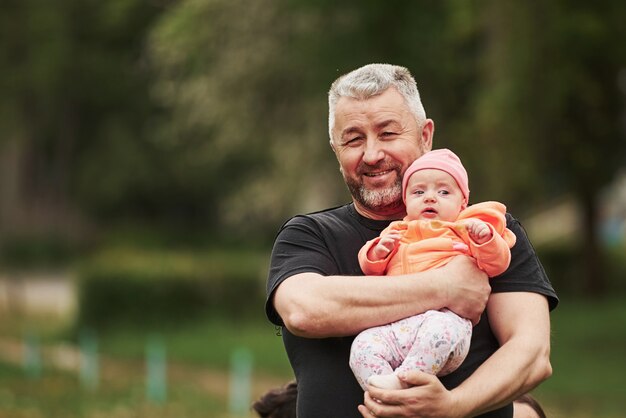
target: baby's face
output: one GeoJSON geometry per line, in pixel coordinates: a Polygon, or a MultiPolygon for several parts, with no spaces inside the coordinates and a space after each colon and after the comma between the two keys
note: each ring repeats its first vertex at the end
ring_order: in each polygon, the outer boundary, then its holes
{"type": "Polygon", "coordinates": [[[445,221],[452,221],[456,220],[459,214],[467,205],[466,201],[457,183],[451,175],[441,170],[435,169],[424,169],[414,173],[409,179],[406,190],[406,204],[407,218],[410,220],[427,219],[427,220],[434,219],[445,221]]]}

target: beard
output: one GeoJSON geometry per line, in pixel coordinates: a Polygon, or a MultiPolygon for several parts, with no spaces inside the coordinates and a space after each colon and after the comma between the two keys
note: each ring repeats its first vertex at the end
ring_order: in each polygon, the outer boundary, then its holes
{"type": "MultiPolygon", "coordinates": [[[[353,178],[349,178],[344,174],[344,179],[352,197],[356,201],[362,206],[374,212],[391,210],[399,208],[404,205],[402,197],[402,177],[400,173],[401,168],[396,166],[385,168],[386,169],[392,169],[396,171],[397,176],[393,184],[383,189],[369,189],[361,182],[353,178]]],[[[356,174],[364,175],[365,169],[359,168],[356,174]]]]}

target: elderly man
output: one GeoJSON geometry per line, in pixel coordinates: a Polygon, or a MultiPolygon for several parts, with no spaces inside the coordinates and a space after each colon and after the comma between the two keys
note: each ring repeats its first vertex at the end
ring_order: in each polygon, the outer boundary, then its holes
{"type": "Polygon", "coordinates": [[[558,299],[522,228],[514,218],[507,214],[507,227],[517,235],[509,270],[490,281],[466,256],[459,256],[443,268],[404,276],[363,276],[356,256],[363,243],[377,236],[392,220],[401,219],[405,214],[401,193],[402,174],[413,161],[431,149],[435,123],[426,117],[414,79],[406,68],[384,64],[371,64],[350,72],[334,81],[329,93],[329,124],[330,142],[353,201],[343,206],[293,218],[283,225],[274,244],[268,281],[266,310],[271,322],[283,327],[284,344],[298,384],[298,418],[401,417],[512,417],[512,400],[536,386],[551,375],[549,310],[556,306],[558,299]],[[447,308],[473,321],[475,326],[469,355],[458,370],[440,379],[419,371],[400,376],[412,387],[401,390],[384,390],[370,386],[364,395],[347,364],[353,337],[362,330],[394,321],[428,310],[447,308]]]}

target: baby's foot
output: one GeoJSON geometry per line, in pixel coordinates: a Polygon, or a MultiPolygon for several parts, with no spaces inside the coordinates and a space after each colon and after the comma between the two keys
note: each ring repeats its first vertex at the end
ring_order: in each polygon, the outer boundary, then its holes
{"type": "Polygon", "coordinates": [[[391,389],[395,390],[408,388],[409,386],[398,378],[395,374],[390,374],[386,375],[373,375],[369,377],[367,382],[369,385],[384,389],[391,389]]]}

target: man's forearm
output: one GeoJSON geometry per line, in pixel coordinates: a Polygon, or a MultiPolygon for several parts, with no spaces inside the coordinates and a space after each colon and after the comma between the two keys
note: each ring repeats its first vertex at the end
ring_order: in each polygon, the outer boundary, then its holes
{"type": "Polygon", "coordinates": [[[296,335],[313,338],[354,335],[365,329],[388,323],[430,310],[446,307],[463,317],[476,321],[484,309],[490,289],[486,275],[476,267],[469,257],[461,256],[455,258],[444,267],[404,276],[337,276],[327,277],[312,273],[299,274],[286,279],[275,292],[273,303],[288,329],[296,335]]]}
{"type": "Polygon", "coordinates": [[[367,328],[392,322],[431,309],[439,309],[445,306],[445,294],[439,281],[437,272],[429,271],[414,275],[386,277],[378,276],[333,276],[327,277],[312,273],[299,274],[286,279],[277,289],[274,298],[275,306],[289,331],[297,335],[312,338],[320,338],[336,336],[354,335],[367,328]]]}
{"type": "Polygon", "coordinates": [[[463,405],[464,416],[474,416],[503,406],[511,402],[519,396],[530,391],[551,375],[552,371],[550,363],[550,332],[548,307],[545,297],[530,293],[505,293],[492,295],[487,307],[491,326],[502,346],[464,382],[452,392],[459,405],[463,405]]]}

